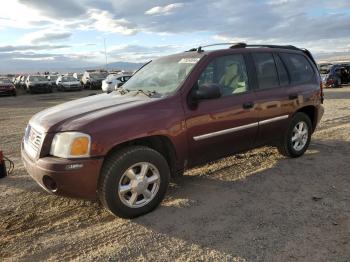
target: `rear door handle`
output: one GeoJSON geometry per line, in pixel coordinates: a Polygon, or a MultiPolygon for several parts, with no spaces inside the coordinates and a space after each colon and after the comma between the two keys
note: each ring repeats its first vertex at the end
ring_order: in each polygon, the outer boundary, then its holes
{"type": "Polygon", "coordinates": [[[252,102],[245,102],[247,103],[243,103],[242,107],[245,109],[250,109],[254,107],[254,103],[252,102]]]}
{"type": "Polygon", "coordinates": [[[289,100],[293,100],[298,98],[298,94],[290,94],[289,96],[289,100]]]}

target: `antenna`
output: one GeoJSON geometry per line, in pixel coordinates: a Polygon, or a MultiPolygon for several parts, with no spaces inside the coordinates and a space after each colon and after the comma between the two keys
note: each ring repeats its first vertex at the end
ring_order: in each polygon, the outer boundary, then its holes
{"type": "Polygon", "coordinates": [[[105,58],[105,65],[107,71],[108,69],[108,63],[107,59],[106,44],[106,40],[104,37],[104,44],[105,58]]]}

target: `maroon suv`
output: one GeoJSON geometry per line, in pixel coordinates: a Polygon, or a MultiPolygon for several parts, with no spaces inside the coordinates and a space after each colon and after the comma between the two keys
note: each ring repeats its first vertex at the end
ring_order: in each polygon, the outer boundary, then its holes
{"type": "Polygon", "coordinates": [[[5,95],[9,95],[16,96],[16,89],[14,85],[9,78],[0,77],[0,96],[5,95]]]}
{"type": "Polygon", "coordinates": [[[203,47],[192,49],[186,52],[157,59],[145,65],[120,89],[111,93],[84,98],[53,107],[36,114],[29,122],[22,145],[22,158],[28,172],[44,189],[55,194],[90,199],[98,198],[109,211],[121,217],[135,217],[153,210],[163,200],[171,176],[181,175],[185,169],[263,145],[276,145],[282,154],[289,157],[299,157],[307,150],[312,134],[324,111],[322,106],[323,96],[320,77],[314,60],[309,52],[292,46],[255,46],[243,44],[236,44],[227,49],[208,51],[203,47]]]}

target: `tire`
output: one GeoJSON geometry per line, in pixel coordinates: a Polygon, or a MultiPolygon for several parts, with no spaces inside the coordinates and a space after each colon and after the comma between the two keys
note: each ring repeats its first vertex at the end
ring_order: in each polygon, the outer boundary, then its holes
{"type": "Polygon", "coordinates": [[[168,187],[170,176],[170,170],[166,159],[158,152],[150,148],[142,146],[131,146],[111,154],[105,161],[101,173],[98,188],[98,195],[100,200],[104,207],[114,215],[124,218],[133,218],[150,212],[158,206],[164,197],[168,187]],[[142,180],[141,170],[143,166],[148,164],[147,173],[142,180]],[[144,190],[152,194],[147,197],[136,190],[144,190]],[[152,184],[146,182],[158,177],[158,180],[152,184]],[[121,192],[122,186],[132,189],[121,192]],[[134,180],[129,179],[129,174],[130,169],[134,180]],[[144,181],[145,182],[136,182],[134,181],[144,181]],[[133,201],[132,198],[137,200],[133,201]],[[134,197],[135,193],[137,197],[134,197]]]}
{"type": "Polygon", "coordinates": [[[284,156],[294,158],[299,157],[303,155],[307,149],[310,143],[312,131],[312,124],[310,118],[304,113],[298,111],[293,117],[286,132],[283,137],[281,142],[278,147],[278,151],[284,156]],[[302,123],[307,127],[306,134],[304,129],[303,133],[306,135],[297,134],[296,136],[294,129],[301,123],[302,123]],[[298,137],[298,142],[293,143],[292,141],[293,137],[298,137]],[[300,143],[298,148],[298,143],[300,143]],[[304,136],[307,135],[307,137],[304,136]]]}

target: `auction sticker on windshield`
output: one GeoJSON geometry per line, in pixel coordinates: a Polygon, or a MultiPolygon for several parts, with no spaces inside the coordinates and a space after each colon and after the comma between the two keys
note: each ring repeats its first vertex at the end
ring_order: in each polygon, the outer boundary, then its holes
{"type": "Polygon", "coordinates": [[[196,64],[200,59],[201,58],[182,58],[178,63],[192,64],[196,64]]]}

